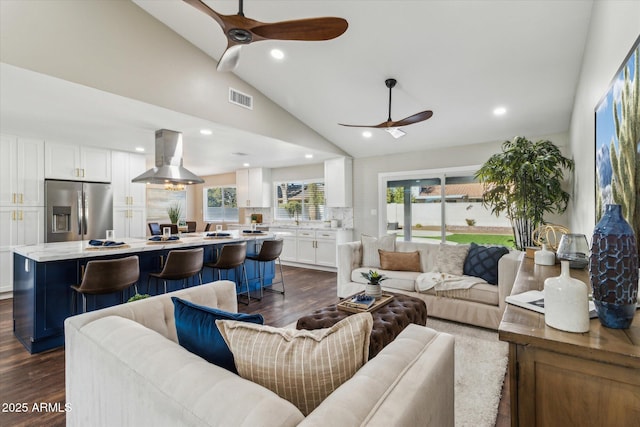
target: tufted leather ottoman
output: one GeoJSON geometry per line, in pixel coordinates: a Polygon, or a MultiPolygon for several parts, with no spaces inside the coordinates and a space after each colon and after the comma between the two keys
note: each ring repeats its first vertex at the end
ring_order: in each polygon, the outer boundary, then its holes
{"type": "MultiPolygon", "coordinates": [[[[425,326],[427,319],[427,310],[425,302],[417,298],[401,294],[394,294],[394,300],[372,312],[373,322],[373,329],[371,334],[369,352],[369,359],[373,358],[388,344],[408,325],[412,323],[425,326]]],[[[352,314],[338,309],[335,304],[315,311],[309,315],[301,317],[297,322],[296,328],[310,330],[330,327],[341,320],[352,314]]]]}

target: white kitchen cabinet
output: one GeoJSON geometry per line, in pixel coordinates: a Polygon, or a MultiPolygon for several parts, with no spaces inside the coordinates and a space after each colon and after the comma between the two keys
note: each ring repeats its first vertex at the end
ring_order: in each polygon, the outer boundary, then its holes
{"type": "Polygon", "coordinates": [[[144,207],[146,203],[146,184],[142,183],[132,183],[131,180],[146,171],[146,161],[144,156],[132,153],[112,151],[112,173],[113,203],[114,207],[131,206],[144,207]]]}
{"type": "Polygon", "coordinates": [[[45,144],[45,178],[54,179],[62,179],[99,182],[111,182],[111,154],[110,150],[99,148],[74,145],[47,141],[45,144]]]}
{"type": "Polygon", "coordinates": [[[286,228],[270,228],[270,232],[275,234],[279,238],[284,239],[283,251],[280,259],[290,265],[297,265],[309,268],[324,268],[334,270],[337,266],[337,261],[336,257],[337,249],[337,245],[351,240],[352,230],[336,229],[290,228],[286,228]]]}
{"type": "Polygon", "coordinates": [[[113,222],[113,227],[116,240],[128,237],[142,238],[142,237],[146,236],[146,209],[143,207],[114,207],[113,222]]]}
{"type": "Polygon", "coordinates": [[[311,230],[298,230],[297,235],[297,257],[295,261],[303,263],[315,264],[316,262],[315,231],[311,230]]]}
{"type": "Polygon", "coordinates": [[[328,160],[324,162],[325,191],[325,203],[327,207],[352,207],[352,202],[353,186],[352,179],[353,159],[346,157],[339,158],[328,160]]]}
{"type": "Polygon", "coordinates": [[[337,267],[337,239],[338,231],[332,231],[316,230],[315,234],[316,244],[315,242],[316,250],[316,258],[315,263],[318,265],[333,267],[337,267]]]}
{"type": "Polygon", "coordinates": [[[5,135],[0,135],[0,206],[44,206],[44,141],[5,135]]]}
{"type": "Polygon", "coordinates": [[[12,248],[17,245],[36,244],[44,243],[44,207],[21,207],[0,207],[0,293],[5,292],[9,292],[13,290],[13,263],[12,248]]]}
{"type": "Polygon", "coordinates": [[[142,183],[131,183],[132,179],[146,171],[146,161],[144,155],[117,151],[112,151],[112,180],[114,215],[114,229],[117,239],[128,237],[142,237],[146,235],[146,185],[142,183]]]}
{"type": "Polygon", "coordinates": [[[267,168],[252,168],[248,169],[236,170],[236,187],[238,207],[271,207],[272,192],[271,175],[271,170],[267,168]]]}
{"type": "Polygon", "coordinates": [[[283,240],[283,246],[282,251],[280,257],[281,261],[296,261],[297,243],[296,230],[287,228],[270,228],[269,232],[274,234],[278,238],[283,240]]]}

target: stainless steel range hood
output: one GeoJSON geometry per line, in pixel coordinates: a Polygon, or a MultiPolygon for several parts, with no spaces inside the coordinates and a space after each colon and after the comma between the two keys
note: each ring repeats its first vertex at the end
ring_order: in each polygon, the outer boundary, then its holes
{"type": "Polygon", "coordinates": [[[183,162],[182,155],[183,151],[182,144],[182,133],[166,129],[156,130],[155,137],[155,167],[132,179],[132,182],[139,183],[168,184],[195,184],[204,182],[202,179],[183,167],[183,162]]]}

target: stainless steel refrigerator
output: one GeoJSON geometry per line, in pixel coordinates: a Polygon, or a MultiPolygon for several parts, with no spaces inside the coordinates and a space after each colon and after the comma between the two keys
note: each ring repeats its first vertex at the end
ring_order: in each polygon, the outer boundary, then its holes
{"type": "Polygon", "coordinates": [[[46,243],[95,239],[105,239],[106,229],[113,229],[113,197],[111,184],[70,181],[45,180],[46,218],[46,243]]]}

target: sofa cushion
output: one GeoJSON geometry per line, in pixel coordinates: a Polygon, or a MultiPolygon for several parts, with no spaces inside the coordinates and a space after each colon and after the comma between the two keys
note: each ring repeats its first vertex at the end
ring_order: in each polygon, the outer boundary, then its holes
{"type": "Polygon", "coordinates": [[[179,343],[184,348],[208,361],[237,374],[233,356],[216,325],[215,320],[224,319],[263,324],[264,320],[261,314],[254,314],[232,313],[210,307],[203,306],[172,296],[176,329],[179,343]]]}
{"type": "Polygon", "coordinates": [[[392,252],[379,249],[380,262],[381,268],[385,270],[406,271],[421,272],[421,263],[419,251],[409,252],[392,252]]]}
{"type": "Polygon", "coordinates": [[[460,276],[463,275],[464,263],[469,251],[470,245],[462,245],[440,244],[438,252],[436,256],[435,270],[439,272],[460,276]]]}
{"type": "Polygon", "coordinates": [[[501,257],[509,253],[509,250],[503,246],[483,246],[471,243],[468,254],[464,263],[464,274],[482,278],[489,283],[494,285],[498,285],[498,263],[501,257]]]}
{"type": "Polygon", "coordinates": [[[344,319],[329,328],[309,331],[305,330],[284,329],[226,320],[216,321],[224,338],[232,352],[240,375],[269,389],[295,405],[306,416],[312,411],[334,390],[350,378],[368,359],[369,344],[373,321],[371,313],[358,313],[344,319]]]}
{"type": "MultiPolygon", "coordinates": [[[[382,283],[383,288],[388,288],[409,291],[415,291],[415,281],[421,273],[417,272],[386,270],[379,269],[377,271],[387,277],[382,283]]],[[[369,269],[367,268],[356,268],[351,273],[351,281],[365,285],[367,284],[367,280],[363,278],[361,273],[368,273],[369,269]]]]}
{"type": "Polygon", "coordinates": [[[379,238],[363,234],[361,237],[363,254],[362,259],[362,266],[376,268],[381,268],[380,261],[380,257],[378,251],[380,249],[387,251],[395,251],[395,243],[396,235],[386,235],[379,238]]]}
{"type": "Polygon", "coordinates": [[[478,283],[467,289],[439,291],[434,288],[421,292],[427,295],[437,296],[447,298],[475,302],[489,305],[498,306],[499,304],[499,293],[497,287],[488,283],[478,283]]]}

